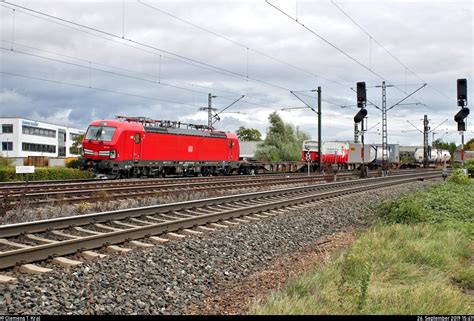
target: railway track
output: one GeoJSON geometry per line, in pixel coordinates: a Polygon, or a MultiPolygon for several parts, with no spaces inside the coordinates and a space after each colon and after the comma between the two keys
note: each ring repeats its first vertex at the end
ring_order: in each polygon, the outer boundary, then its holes
{"type": "MultiPolygon", "coordinates": [[[[185,193],[215,190],[223,191],[227,190],[247,188],[256,188],[268,186],[275,186],[293,184],[313,184],[327,181],[329,177],[321,175],[308,177],[299,175],[297,176],[291,176],[267,177],[263,178],[257,177],[247,177],[219,179],[191,181],[160,181],[150,182],[136,181],[124,183],[120,182],[113,184],[102,184],[79,186],[75,185],[69,186],[53,186],[43,189],[40,187],[33,187],[26,192],[21,190],[11,191],[6,191],[1,194],[0,202],[7,206],[12,206],[24,202],[39,204],[53,204],[57,202],[65,203],[92,202],[105,199],[107,200],[153,196],[155,197],[173,193],[185,193]]],[[[338,178],[344,180],[352,179],[352,175],[348,174],[344,174],[338,178]]]]}
{"type": "MultiPolygon", "coordinates": [[[[22,184],[6,185],[0,186],[0,204],[7,208],[26,202],[38,204],[52,204],[56,202],[67,203],[90,202],[106,199],[108,200],[135,197],[157,196],[179,192],[183,193],[195,191],[224,190],[255,187],[260,187],[268,185],[308,184],[326,181],[332,178],[327,175],[308,175],[304,173],[297,174],[276,174],[260,176],[212,177],[134,180],[116,180],[110,181],[45,183],[30,185],[22,184]]],[[[339,179],[345,180],[354,178],[352,173],[345,172],[337,175],[339,179]]],[[[393,174],[413,172],[418,171],[400,171],[393,174]]],[[[371,172],[370,175],[377,175],[377,172],[371,172]]]]}
{"type": "MultiPolygon", "coordinates": [[[[406,174],[386,177],[311,185],[261,192],[228,196],[176,203],[68,217],[0,226],[0,270],[17,265],[80,252],[126,242],[127,246],[147,247],[168,240],[162,237],[183,237],[178,233],[198,234],[204,231],[225,227],[278,214],[279,209],[297,206],[313,206],[315,202],[359,192],[407,183],[422,179],[432,179],[441,177],[439,170],[430,172],[406,174]]],[[[124,248],[114,248],[119,250],[124,248]]]]}

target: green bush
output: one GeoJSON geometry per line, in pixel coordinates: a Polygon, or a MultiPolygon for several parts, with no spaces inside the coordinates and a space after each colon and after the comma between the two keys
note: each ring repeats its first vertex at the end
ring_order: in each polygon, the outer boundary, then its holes
{"type": "Polygon", "coordinates": [[[0,167],[0,181],[4,182],[7,181],[13,181],[15,176],[15,169],[10,167],[0,167]]]}
{"type": "Polygon", "coordinates": [[[456,169],[449,178],[448,180],[451,182],[458,184],[463,185],[469,184],[470,181],[469,176],[465,175],[463,170],[461,169],[456,169]]]}
{"type": "Polygon", "coordinates": [[[12,163],[10,159],[2,157],[0,157],[0,168],[8,167],[12,167],[12,163]]]}
{"type": "Polygon", "coordinates": [[[383,215],[384,220],[388,223],[413,224],[423,221],[421,204],[417,202],[417,198],[413,196],[408,196],[401,199],[394,201],[383,203],[383,209],[381,212],[384,216],[383,215]]]}
{"type": "Polygon", "coordinates": [[[474,178],[474,159],[468,159],[465,164],[465,168],[467,169],[468,173],[471,178],[474,178]]]}
{"type": "Polygon", "coordinates": [[[71,160],[66,163],[66,167],[69,168],[80,168],[80,161],[78,159],[75,159],[71,160]]]}
{"type": "Polygon", "coordinates": [[[461,180],[467,178],[467,183],[459,184],[453,181],[437,185],[431,188],[408,195],[394,201],[387,201],[380,204],[378,209],[383,221],[387,223],[396,223],[407,224],[424,222],[435,223],[463,222],[470,223],[474,223],[474,208],[471,203],[474,198],[474,182],[469,180],[466,175],[459,174],[461,180]]]}
{"type": "Polygon", "coordinates": [[[15,181],[24,180],[28,179],[29,181],[38,180],[52,180],[75,179],[84,179],[91,178],[91,173],[88,171],[84,171],[77,169],[61,167],[39,167],[35,169],[35,174],[15,174],[15,168],[0,168],[0,181],[15,181]]]}

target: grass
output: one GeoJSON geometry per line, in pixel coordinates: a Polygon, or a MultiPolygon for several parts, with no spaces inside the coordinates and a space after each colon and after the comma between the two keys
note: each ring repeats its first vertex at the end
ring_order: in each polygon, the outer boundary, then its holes
{"type": "Polygon", "coordinates": [[[473,237],[474,223],[474,183],[460,184],[449,182],[406,196],[396,201],[382,203],[378,209],[380,220],[360,237],[347,251],[337,254],[332,261],[324,265],[317,265],[307,273],[289,281],[285,289],[274,293],[264,302],[254,304],[249,313],[256,314],[467,314],[474,314],[474,302],[473,297],[465,293],[464,289],[474,289],[474,269],[472,264],[474,249],[473,237]]]}

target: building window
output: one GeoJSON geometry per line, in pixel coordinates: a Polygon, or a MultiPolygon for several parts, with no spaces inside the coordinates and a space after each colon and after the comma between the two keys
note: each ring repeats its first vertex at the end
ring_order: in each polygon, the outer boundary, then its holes
{"type": "Polygon", "coordinates": [[[23,125],[22,130],[23,134],[30,135],[42,136],[46,137],[50,137],[55,138],[56,136],[56,131],[54,130],[46,129],[37,127],[27,126],[23,125]]]}
{"type": "Polygon", "coordinates": [[[11,124],[2,124],[2,133],[13,133],[13,125],[11,124]]]}
{"type": "Polygon", "coordinates": [[[22,146],[22,150],[25,151],[37,152],[52,153],[56,153],[56,146],[52,145],[40,144],[27,143],[23,143],[22,146]]]}
{"type": "Polygon", "coordinates": [[[13,149],[13,142],[2,142],[2,150],[5,151],[12,151],[13,149]]]}
{"type": "Polygon", "coordinates": [[[64,156],[66,156],[66,147],[58,147],[58,155],[59,157],[64,156]]]}

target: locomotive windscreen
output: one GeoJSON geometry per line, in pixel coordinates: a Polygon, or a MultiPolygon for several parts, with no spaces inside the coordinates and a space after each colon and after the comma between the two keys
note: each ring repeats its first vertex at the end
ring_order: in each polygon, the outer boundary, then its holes
{"type": "Polygon", "coordinates": [[[116,129],[115,127],[105,126],[89,126],[88,130],[87,131],[85,139],[88,140],[92,140],[105,141],[107,142],[112,141],[116,129]]]}

